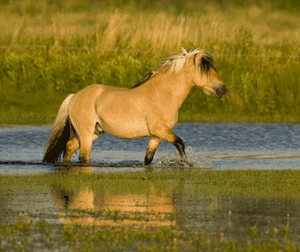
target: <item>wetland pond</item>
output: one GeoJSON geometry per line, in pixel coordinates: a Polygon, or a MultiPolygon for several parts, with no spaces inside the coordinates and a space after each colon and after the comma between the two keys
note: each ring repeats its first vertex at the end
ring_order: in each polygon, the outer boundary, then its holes
{"type": "Polygon", "coordinates": [[[160,145],[150,170],[142,165],[148,139],[122,140],[106,135],[94,142],[91,154],[92,166],[88,167],[77,166],[78,154],[72,160],[74,165],[66,167],[46,165],[41,163],[44,147],[51,130],[51,126],[21,126],[0,128],[0,250],[62,251],[77,250],[159,250],[215,250],[215,248],[231,251],[235,249],[247,250],[256,248],[260,251],[277,251],[291,246],[299,249],[300,229],[300,125],[283,124],[179,124],[174,129],[175,133],[183,139],[187,152],[187,163],[180,160],[173,145],[164,142],[160,145]]]}
{"type": "MultiPolygon", "coordinates": [[[[186,147],[188,160],[197,168],[218,169],[295,169],[299,169],[300,151],[300,125],[276,124],[187,124],[179,124],[175,126],[174,132],[183,139],[186,147]]],[[[52,128],[48,126],[39,127],[21,126],[16,127],[4,127],[0,128],[0,149],[1,153],[0,162],[0,173],[4,174],[15,173],[25,174],[52,171],[54,167],[41,164],[45,144],[52,128]]],[[[148,138],[133,140],[118,139],[107,134],[96,140],[93,144],[91,155],[91,162],[95,164],[93,171],[105,171],[115,170],[114,167],[126,169],[139,168],[143,169],[142,162],[147,148],[148,138]]],[[[154,158],[153,165],[158,167],[169,164],[172,160],[173,156],[177,151],[172,144],[163,141],[156,153],[154,158]]],[[[78,162],[78,150],[72,158],[72,162],[78,162]]]]}

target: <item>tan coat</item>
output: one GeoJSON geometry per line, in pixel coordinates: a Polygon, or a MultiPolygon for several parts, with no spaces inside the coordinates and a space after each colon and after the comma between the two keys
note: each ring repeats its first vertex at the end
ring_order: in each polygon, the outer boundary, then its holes
{"type": "Polygon", "coordinates": [[[57,162],[62,152],[64,153],[64,162],[68,162],[75,151],[80,148],[79,160],[83,163],[89,163],[89,155],[91,150],[92,142],[106,132],[116,137],[129,139],[133,139],[150,136],[150,140],[144,161],[146,165],[151,163],[155,152],[161,141],[165,140],[175,145],[181,155],[185,156],[183,141],[173,133],[172,129],[178,120],[178,111],[193,86],[201,87],[208,95],[215,95],[221,98],[227,91],[222,79],[217,73],[212,58],[206,51],[198,49],[188,52],[183,49],[183,54],[172,56],[161,63],[159,70],[151,75],[143,84],[131,89],[95,84],[88,86],[73,95],[69,95],[63,103],[59,111],[51,134],[45,148],[44,162],[57,162]],[[56,146],[60,142],[64,147],[56,146]],[[72,139],[68,139],[71,135],[72,139]]]}

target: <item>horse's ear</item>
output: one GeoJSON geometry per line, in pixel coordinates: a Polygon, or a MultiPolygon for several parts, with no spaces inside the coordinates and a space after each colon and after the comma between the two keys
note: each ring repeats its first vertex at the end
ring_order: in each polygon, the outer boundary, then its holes
{"type": "Polygon", "coordinates": [[[180,48],[183,54],[186,55],[189,53],[185,50],[187,49],[185,49],[182,47],[180,48]]]}

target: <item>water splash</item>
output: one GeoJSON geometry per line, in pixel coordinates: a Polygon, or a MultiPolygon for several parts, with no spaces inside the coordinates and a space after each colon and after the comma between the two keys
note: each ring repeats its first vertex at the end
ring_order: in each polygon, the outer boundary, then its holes
{"type": "Polygon", "coordinates": [[[177,152],[170,152],[164,155],[163,155],[157,159],[153,166],[156,168],[161,168],[165,169],[172,168],[189,168],[210,169],[213,167],[211,161],[207,158],[199,153],[196,152],[194,148],[190,146],[186,148],[186,158],[182,158],[177,152]]]}

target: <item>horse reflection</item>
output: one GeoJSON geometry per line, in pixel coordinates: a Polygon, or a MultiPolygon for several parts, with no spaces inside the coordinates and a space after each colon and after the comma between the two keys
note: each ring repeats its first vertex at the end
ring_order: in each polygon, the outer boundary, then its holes
{"type": "MultiPolygon", "coordinates": [[[[136,225],[159,226],[176,226],[176,220],[169,220],[168,215],[176,212],[175,202],[172,197],[157,195],[153,189],[153,185],[150,181],[145,181],[148,185],[149,189],[147,194],[138,194],[134,193],[122,194],[120,193],[116,194],[100,193],[95,191],[88,187],[84,187],[79,189],[65,189],[62,187],[52,187],[53,200],[55,205],[59,210],[59,221],[65,224],[96,225],[100,226],[103,225],[115,226],[124,225],[136,225]],[[105,218],[101,219],[108,213],[114,213],[114,212],[126,214],[127,218],[117,221],[105,218]],[[132,218],[137,214],[142,217],[147,217],[147,220],[135,220],[132,218]],[[100,218],[98,213],[100,213],[100,218]]],[[[82,167],[84,172],[89,172],[93,169],[86,167],[82,167]]],[[[69,171],[74,171],[74,169],[70,169],[69,171]]],[[[79,171],[78,166],[76,171],[79,171]]]]}

